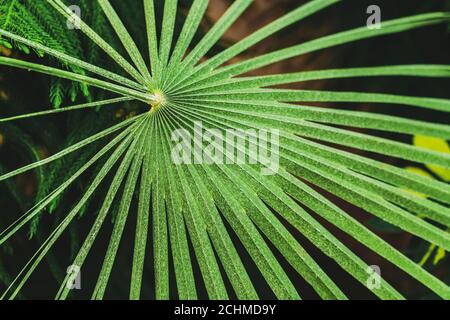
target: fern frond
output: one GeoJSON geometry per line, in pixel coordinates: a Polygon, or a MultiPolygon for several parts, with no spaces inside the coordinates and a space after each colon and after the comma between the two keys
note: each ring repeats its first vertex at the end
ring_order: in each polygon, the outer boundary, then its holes
{"type": "MultiPolygon", "coordinates": [[[[12,32],[31,41],[48,47],[62,53],[69,53],[78,58],[83,58],[83,53],[80,40],[78,36],[75,32],[68,29],[65,22],[57,12],[45,1],[35,1],[9,0],[0,2],[0,29],[12,32]]],[[[53,104],[55,108],[58,108],[65,96],[62,88],[67,85],[59,81],[52,81],[50,92],[50,100],[53,104]]],[[[82,85],[78,88],[71,86],[69,91],[71,100],[74,101],[77,97],[80,90],[85,98],[90,94],[86,86],[82,85]]],[[[22,42],[17,42],[13,40],[13,44],[18,48],[26,53],[29,53],[29,47],[22,42]]],[[[83,70],[76,66],[63,63],[63,66],[76,73],[85,74],[83,70]]],[[[38,55],[43,56],[43,52],[35,49],[38,55]]],[[[11,41],[2,36],[2,42],[11,41]]]]}
{"type": "MultiPolygon", "coordinates": [[[[311,0],[273,21],[209,59],[205,57],[220,39],[251,6],[253,0],[235,0],[198,43],[191,44],[209,4],[207,0],[193,0],[178,39],[176,18],[180,10],[179,0],[166,0],[163,6],[155,6],[154,0],[144,0],[139,4],[145,19],[146,36],[130,29],[124,18],[139,6],[125,9],[107,0],[100,0],[95,4],[80,0],[82,7],[97,8],[80,20],[81,31],[117,65],[110,71],[97,65],[100,50],[91,52],[91,61],[86,61],[81,43],[59,38],[64,30],[58,24],[47,36],[51,42],[43,42],[41,33],[71,16],[62,0],[48,0],[48,9],[39,4],[25,12],[19,0],[0,5],[7,14],[1,16],[0,35],[57,59],[70,70],[0,56],[0,65],[28,70],[51,76],[57,84],[52,91],[56,105],[63,101],[59,78],[80,83],[86,96],[89,85],[104,93],[105,99],[53,110],[41,111],[0,119],[0,123],[79,110],[130,101],[143,111],[119,117],[119,123],[74,116],[70,122],[79,127],[72,131],[62,150],[42,160],[37,158],[30,164],[0,175],[0,182],[31,170],[42,172],[44,165],[55,162],[34,206],[0,232],[0,245],[4,244],[48,208],[57,212],[51,232],[14,279],[10,279],[1,298],[15,299],[38,266],[78,217],[89,223],[86,238],[78,239],[72,265],[86,268],[94,247],[109,229],[105,221],[111,221],[111,232],[105,252],[96,251],[101,267],[89,294],[92,299],[105,299],[115,268],[125,268],[120,249],[122,242],[132,239],[132,256],[127,296],[131,299],[141,299],[146,282],[145,260],[152,249],[154,294],[157,299],[202,299],[201,285],[210,299],[256,299],[265,295],[253,277],[258,273],[269,294],[278,299],[301,299],[306,297],[293,280],[291,272],[299,276],[323,299],[348,299],[349,292],[322,263],[313,250],[317,250],[334,261],[339,268],[381,299],[405,299],[410,295],[380,274],[377,286],[368,285],[370,263],[348,245],[345,236],[390,263],[441,298],[450,300],[450,286],[441,277],[427,270],[373,231],[370,226],[346,211],[340,203],[356,208],[441,251],[450,251],[450,189],[446,183],[432,178],[433,174],[448,173],[450,161],[446,140],[450,139],[450,127],[442,121],[419,120],[415,116],[376,112],[370,109],[341,110],[336,103],[379,104],[390,105],[392,109],[418,110],[442,119],[450,113],[450,102],[447,98],[424,96],[415,92],[399,94],[361,91],[357,88],[343,91],[271,88],[280,85],[327,79],[350,79],[374,77],[402,77],[406,80],[428,81],[450,77],[450,65],[413,64],[304,71],[250,77],[245,74],[292,58],[346,44],[395,34],[450,21],[449,12],[432,12],[384,21],[381,29],[362,27],[342,31],[229,64],[231,59],[278,32],[308,17],[343,3],[338,0],[311,0]],[[174,158],[177,136],[181,131],[187,140],[189,162],[179,164],[174,158]],[[430,176],[418,175],[394,164],[416,163],[430,169],[430,176]],[[100,11],[113,28],[94,26],[100,11]],[[70,194],[75,182],[88,181],[79,194],[70,194]],[[29,32],[24,24],[27,19],[40,27],[29,32]],[[276,165],[269,168],[263,157],[276,158],[276,165]],[[433,149],[423,142],[440,138],[433,149]],[[145,40],[149,43],[146,56],[140,51],[145,40]],[[44,22],[32,16],[31,12],[51,20],[44,22]],[[327,103],[327,107],[304,105],[310,103],[327,103]],[[222,136],[230,131],[234,133],[231,141],[222,136]],[[277,137],[268,137],[268,129],[275,131],[277,137]],[[109,42],[106,34],[119,40],[109,42]],[[75,200],[67,211],[64,205],[75,200]],[[10,18],[18,12],[20,20],[10,18]],[[118,98],[108,99],[112,91],[118,98]]],[[[69,298],[71,274],[58,283],[57,299],[69,298]]],[[[72,85],[67,89],[72,99],[76,100],[76,91],[72,85]]]]}

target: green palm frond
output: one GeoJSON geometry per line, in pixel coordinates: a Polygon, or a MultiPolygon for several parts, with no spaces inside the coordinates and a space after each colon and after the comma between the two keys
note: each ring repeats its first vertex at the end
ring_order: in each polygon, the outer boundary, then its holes
{"type": "MultiPolygon", "coordinates": [[[[5,243],[52,204],[59,206],[58,200],[86,173],[98,166],[76,203],[65,211],[49,236],[13,280],[9,282],[2,298],[11,299],[16,297],[40,263],[81,213],[92,218],[92,226],[80,245],[72,263],[82,269],[106,221],[118,206],[106,252],[94,252],[103,257],[96,283],[92,284],[92,299],[104,299],[121,244],[130,223],[134,226],[129,299],[143,298],[144,264],[148,252],[152,251],[155,298],[163,300],[175,295],[181,299],[199,299],[198,283],[202,282],[210,299],[257,299],[260,295],[236,242],[240,243],[277,299],[300,299],[302,295],[293,283],[280,256],[324,299],[347,299],[347,292],[320,264],[292,231],[297,232],[366,287],[369,265],[326,226],[331,225],[402,270],[442,298],[450,299],[450,287],[390,244],[337,205],[321,190],[347,202],[386,222],[443,250],[450,251],[450,187],[445,183],[348,150],[360,150],[417,163],[450,168],[450,155],[348,128],[370,129],[409,135],[420,135],[450,140],[450,126],[379,113],[306,106],[306,102],[388,104],[398,108],[425,109],[446,116],[450,111],[450,101],[445,99],[381,93],[280,89],[272,86],[327,79],[391,77],[450,78],[450,65],[399,65],[307,71],[248,77],[247,72],[295,57],[349,43],[449,22],[450,13],[434,12],[385,21],[381,29],[357,28],[326,36],[230,64],[233,58],[276,33],[341,1],[337,0],[312,0],[279,18],[214,56],[204,59],[213,47],[252,4],[253,0],[236,0],[197,44],[193,41],[209,3],[205,0],[193,0],[178,37],[175,33],[178,0],[165,0],[160,24],[153,0],[141,0],[143,37],[148,41],[148,52],[144,53],[120,16],[114,1],[99,0],[98,4],[123,48],[115,48],[97,28],[81,20],[80,31],[117,65],[108,70],[86,59],[79,44],[63,37],[64,25],[50,26],[54,33],[48,43],[21,31],[25,22],[15,20],[16,28],[0,28],[2,38],[53,57],[68,69],[1,56],[0,65],[33,71],[72,81],[110,93],[112,98],[0,119],[1,123],[36,117],[133,101],[143,107],[143,112],[84,138],[51,156],[7,173],[1,172],[0,182],[64,158],[95,143],[96,148],[86,157],[71,161],[74,167],[60,175],[64,178],[41,194],[34,206],[0,232],[0,246],[5,243]],[[278,158],[280,166],[270,175],[263,174],[264,164],[256,162],[233,163],[235,156],[246,152],[226,141],[224,157],[233,164],[199,163],[176,165],[173,160],[173,131],[181,129],[193,136],[200,133],[197,123],[223,132],[236,128],[250,137],[248,145],[278,158]],[[257,137],[252,131],[279,130],[279,148],[273,151],[271,137],[257,137]],[[177,293],[170,292],[172,263],[177,293]],[[200,269],[201,278],[195,278],[194,264],[200,269]],[[265,143],[256,145],[256,138],[265,143]],[[419,197],[409,191],[426,195],[419,197]]],[[[63,23],[70,15],[63,0],[49,0],[38,11],[51,17],[47,24],[63,23]]],[[[382,299],[403,299],[402,294],[382,277],[380,285],[367,288],[382,299]]],[[[68,274],[55,294],[57,299],[66,299],[70,294],[68,274]]],[[[193,147],[204,150],[209,144],[194,139],[193,147]]],[[[50,27],[37,21],[35,32],[50,27]]],[[[9,23],[8,17],[0,17],[1,26],[9,23]]],[[[13,4],[19,1],[2,1],[0,5],[13,4]]]]}

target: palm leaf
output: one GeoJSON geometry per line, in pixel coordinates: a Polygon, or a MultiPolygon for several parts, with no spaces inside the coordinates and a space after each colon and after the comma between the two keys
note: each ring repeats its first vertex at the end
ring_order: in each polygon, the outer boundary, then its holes
{"type": "MultiPolygon", "coordinates": [[[[317,216],[346,233],[353,239],[395,265],[444,299],[450,298],[449,286],[406,256],[339,207],[317,189],[321,189],[425,241],[450,251],[450,236],[444,227],[450,227],[450,190],[447,184],[341,148],[346,147],[424,164],[450,168],[450,158],[448,154],[349,129],[357,128],[450,139],[450,126],[376,113],[297,105],[304,102],[377,103],[426,109],[444,115],[450,112],[450,101],[445,99],[378,93],[275,89],[269,87],[314,80],[387,76],[391,77],[450,78],[450,65],[403,65],[304,71],[263,76],[240,76],[247,72],[301,55],[361,40],[397,33],[450,21],[450,14],[443,12],[428,13],[386,21],[381,29],[373,30],[363,27],[337,33],[224,66],[231,59],[277,32],[330,6],[340,4],[340,0],[313,0],[295,9],[214,56],[200,62],[233,24],[253,4],[251,0],[236,0],[197,44],[192,43],[209,3],[205,0],[194,0],[179,37],[175,38],[176,18],[180,3],[175,0],[165,1],[159,35],[155,3],[151,0],[143,0],[148,53],[142,54],[115,8],[108,0],[99,0],[99,4],[132,62],[122,56],[119,48],[115,48],[84,22],[80,21],[81,31],[125,71],[131,79],[10,31],[0,30],[1,35],[86,71],[87,75],[17,59],[0,57],[0,65],[30,70],[57,78],[67,79],[114,93],[120,97],[0,119],[0,123],[128,101],[144,104],[145,112],[87,138],[47,158],[1,175],[0,182],[52,162],[100,139],[109,141],[73,175],[0,233],[0,244],[4,244],[100,159],[107,158],[81,197],[9,285],[2,298],[15,298],[40,263],[93,195],[101,199],[101,204],[87,212],[96,217],[72,264],[83,267],[116,200],[119,204],[106,253],[95,253],[104,257],[92,295],[93,299],[105,299],[126,228],[133,218],[136,222],[130,269],[129,299],[140,299],[146,281],[145,262],[148,251],[152,251],[154,290],[156,299],[169,299],[172,295],[184,299],[199,299],[198,284],[202,282],[210,299],[227,299],[234,295],[241,299],[257,299],[261,294],[255,287],[250,269],[236,243],[246,252],[276,298],[283,299],[300,299],[303,295],[294,284],[279,256],[324,299],[346,299],[348,294],[289,230],[294,229],[360,283],[367,285],[368,264],[318,220],[317,216]],[[179,128],[192,135],[203,133],[195,126],[199,121],[221,132],[230,129],[252,130],[279,129],[279,145],[277,151],[269,150],[270,139],[262,137],[263,148],[250,140],[249,145],[279,158],[279,167],[270,175],[261,174],[262,165],[249,154],[249,163],[231,164],[235,156],[247,151],[226,142],[228,164],[197,162],[177,166],[173,160],[173,132],[179,128]],[[177,292],[171,292],[171,272],[173,268],[177,292]],[[421,198],[407,192],[404,188],[426,196],[421,198]],[[195,270],[197,264],[201,278],[197,278],[195,270]],[[150,66],[145,62],[144,57],[150,57],[150,66]],[[110,175],[111,183],[104,182],[110,175]]],[[[403,294],[382,278],[379,286],[367,288],[382,299],[403,299],[403,294]]],[[[69,18],[66,6],[59,0],[48,0],[55,12],[69,18]]],[[[66,299],[71,292],[66,285],[70,279],[66,276],[56,294],[57,299],[66,299]]],[[[194,147],[204,149],[203,142],[195,141],[194,147]]]]}

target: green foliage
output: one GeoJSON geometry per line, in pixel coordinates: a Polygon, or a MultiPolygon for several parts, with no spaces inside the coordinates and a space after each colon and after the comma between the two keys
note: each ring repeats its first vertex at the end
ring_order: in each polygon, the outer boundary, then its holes
{"type": "MultiPolygon", "coordinates": [[[[411,162],[450,168],[450,153],[427,149],[349,128],[371,129],[408,135],[422,135],[450,140],[450,126],[398,116],[292,104],[305,102],[376,103],[446,114],[450,112],[450,101],[446,99],[392,94],[270,88],[278,85],[324,79],[387,77],[450,78],[450,65],[404,65],[323,70],[248,77],[243,74],[287,59],[349,43],[449,22],[450,13],[433,12],[385,21],[382,29],[370,30],[364,26],[315,39],[231,64],[225,64],[241,53],[287,27],[340,2],[336,0],[312,0],[286,14],[209,59],[202,60],[232,25],[252,5],[252,0],[236,0],[197,44],[193,40],[208,5],[207,0],[194,0],[185,20],[179,38],[175,37],[178,0],[164,1],[160,22],[153,0],[142,0],[145,24],[131,27],[123,20],[131,12],[107,0],[98,0],[98,6],[84,0],[79,3],[92,9],[81,23],[81,33],[91,40],[86,55],[80,40],[63,38],[68,31],[60,25],[69,15],[62,0],[51,0],[26,8],[18,1],[2,2],[1,35],[23,50],[29,48],[58,60],[67,69],[1,56],[0,65],[33,71],[78,83],[86,96],[88,86],[118,97],[0,119],[0,123],[64,112],[92,112],[86,108],[108,108],[105,104],[132,101],[146,110],[121,121],[88,119],[70,134],[63,149],[44,159],[33,159],[31,164],[0,175],[0,182],[31,170],[41,170],[44,165],[54,162],[33,206],[0,233],[0,246],[4,244],[30,222],[35,233],[42,227],[35,222],[45,209],[60,212],[52,231],[15,279],[9,282],[1,298],[16,298],[38,266],[65,233],[71,233],[78,250],[71,263],[82,268],[106,224],[107,217],[112,216],[112,230],[105,253],[96,251],[103,258],[91,299],[104,299],[129,225],[135,228],[129,294],[130,299],[142,298],[146,252],[152,249],[154,290],[156,299],[167,299],[172,295],[169,274],[173,268],[178,298],[198,299],[197,284],[202,281],[210,299],[227,299],[231,296],[225,282],[230,282],[234,294],[241,299],[255,299],[260,297],[248,268],[235,244],[240,243],[277,299],[300,299],[302,295],[294,285],[278,255],[324,299],[346,299],[348,294],[291,232],[298,232],[361,284],[366,285],[368,265],[326,226],[332,225],[414,278],[441,298],[450,299],[449,285],[399,251],[319,191],[323,190],[388,224],[446,251],[450,251],[450,235],[446,230],[450,225],[450,190],[447,184],[346,149],[366,151],[411,162]],[[174,165],[171,155],[173,131],[182,127],[192,134],[197,133],[194,124],[199,121],[217,130],[278,128],[280,135],[279,150],[273,152],[280,160],[280,169],[269,176],[260,174],[261,164],[220,165],[216,164],[174,165]],[[68,207],[70,191],[87,174],[91,176],[72,206],[68,207]],[[72,235],[78,219],[90,219],[90,228],[84,238],[72,235]],[[100,52],[116,63],[100,68],[100,52]],[[26,21],[37,24],[32,33],[23,25],[26,21]],[[197,264],[202,278],[196,278],[194,269],[197,264]],[[145,26],[147,35],[136,33],[145,26]]],[[[403,294],[382,278],[380,285],[367,288],[381,299],[404,299],[403,294]]],[[[75,101],[75,93],[56,80],[52,88],[53,102],[60,105],[67,90],[75,101]]],[[[65,299],[70,295],[66,275],[55,298],[65,299]]],[[[260,138],[267,144],[261,149],[268,151],[269,137],[260,138]]],[[[193,141],[196,147],[205,148],[204,142],[193,141]]],[[[229,160],[243,149],[224,156],[229,160]]],[[[227,140],[226,147],[235,147],[227,140]]]]}

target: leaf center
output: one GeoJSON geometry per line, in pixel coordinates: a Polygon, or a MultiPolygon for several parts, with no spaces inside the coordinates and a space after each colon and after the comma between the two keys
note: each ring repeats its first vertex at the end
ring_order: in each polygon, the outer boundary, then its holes
{"type": "Polygon", "coordinates": [[[159,108],[163,106],[167,103],[167,99],[165,95],[162,91],[158,90],[154,90],[156,91],[152,94],[155,96],[155,101],[150,102],[150,112],[154,112],[158,110],[159,108]]]}

